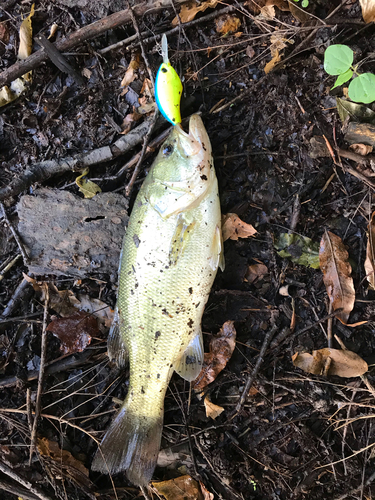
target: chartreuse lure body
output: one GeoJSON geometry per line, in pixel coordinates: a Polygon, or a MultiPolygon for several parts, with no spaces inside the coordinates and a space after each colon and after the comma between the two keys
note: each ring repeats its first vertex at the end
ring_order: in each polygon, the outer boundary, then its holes
{"type": "Polygon", "coordinates": [[[163,35],[162,42],[163,63],[161,65],[156,76],[155,89],[155,98],[160,111],[167,120],[174,125],[181,123],[180,104],[183,86],[177,73],[168,60],[168,53],[167,40],[165,35],[163,35]]]}

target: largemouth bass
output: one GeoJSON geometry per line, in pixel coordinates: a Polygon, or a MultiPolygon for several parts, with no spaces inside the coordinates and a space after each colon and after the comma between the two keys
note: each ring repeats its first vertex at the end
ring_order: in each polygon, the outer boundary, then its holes
{"type": "Polygon", "coordinates": [[[128,393],[124,403],[103,439],[92,466],[94,470],[112,474],[125,470],[130,481],[139,486],[145,485],[150,481],[155,468],[161,440],[165,396],[169,381],[174,371],[190,382],[200,373],[204,355],[201,331],[201,318],[219,265],[223,268],[221,217],[217,181],[213,164],[210,141],[202,121],[197,114],[190,118],[189,133],[184,132],[180,125],[176,125],[158,154],[137,196],[124,239],[119,274],[119,287],[115,322],[110,332],[108,344],[109,357],[122,366],[128,356],[130,364],[130,377],[128,393]]]}

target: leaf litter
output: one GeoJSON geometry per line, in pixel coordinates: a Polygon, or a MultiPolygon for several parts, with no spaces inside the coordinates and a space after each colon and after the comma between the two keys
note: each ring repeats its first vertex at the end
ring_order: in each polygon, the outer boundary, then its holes
{"type": "Polygon", "coordinates": [[[295,353],[292,357],[293,364],[304,371],[316,375],[325,375],[336,376],[348,378],[360,376],[367,372],[368,366],[366,362],[357,354],[348,350],[341,350],[330,348],[325,348],[313,351],[312,355],[308,353],[295,353]]]}
{"type": "Polygon", "coordinates": [[[87,313],[81,311],[77,311],[72,315],[68,317],[54,319],[47,327],[47,331],[51,332],[60,340],[61,344],[60,349],[63,354],[72,354],[78,352],[82,352],[91,342],[92,338],[98,336],[99,330],[97,320],[95,317],[87,313]]]}

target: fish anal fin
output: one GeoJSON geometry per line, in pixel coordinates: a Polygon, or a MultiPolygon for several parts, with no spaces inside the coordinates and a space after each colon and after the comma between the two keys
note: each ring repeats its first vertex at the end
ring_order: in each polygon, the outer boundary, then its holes
{"type": "Polygon", "coordinates": [[[215,231],[213,239],[211,245],[211,255],[209,263],[212,270],[215,271],[219,268],[224,272],[225,264],[223,249],[223,243],[221,229],[217,224],[215,231]]]}
{"type": "Polygon", "coordinates": [[[186,220],[184,216],[180,214],[177,220],[177,224],[173,235],[170,243],[169,254],[169,266],[175,266],[181,256],[189,241],[193,230],[196,223],[193,221],[186,220]]]}
{"type": "Polygon", "coordinates": [[[116,305],[113,321],[109,332],[107,344],[108,346],[108,356],[111,361],[115,361],[116,365],[120,368],[124,368],[126,366],[128,359],[128,352],[122,338],[120,328],[120,324],[122,320],[121,315],[116,305]]]}
{"type": "Polygon", "coordinates": [[[201,331],[199,331],[192,340],[185,351],[181,357],[178,361],[174,363],[174,369],[181,377],[190,382],[196,379],[199,374],[201,370],[204,358],[204,354],[201,331]]]}

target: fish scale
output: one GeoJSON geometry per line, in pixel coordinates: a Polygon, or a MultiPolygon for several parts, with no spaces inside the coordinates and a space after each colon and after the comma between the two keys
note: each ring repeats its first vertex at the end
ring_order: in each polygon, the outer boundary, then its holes
{"type": "Polygon", "coordinates": [[[201,319],[219,263],[223,268],[218,187],[212,159],[210,142],[202,121],[198,115],[192,115],[188,134],[177,124],[161,149],[136,199],[124,240],[119,275],[119,289],[116,314],[118,328],[112,327],[109,339],[109,356],[123,365],[123,357],[128,353],[130,369],[129,389],[125,402],[104,438],[93,464],[94,470],[114,473],[125,470],[129,479],[136,485],[146,485],[151,478],[155,467],[160,446],[165,395],[171,375],[176,371],[187,380],[194,380],[200,372],[203,360],[201,329],[201,319]]]}

